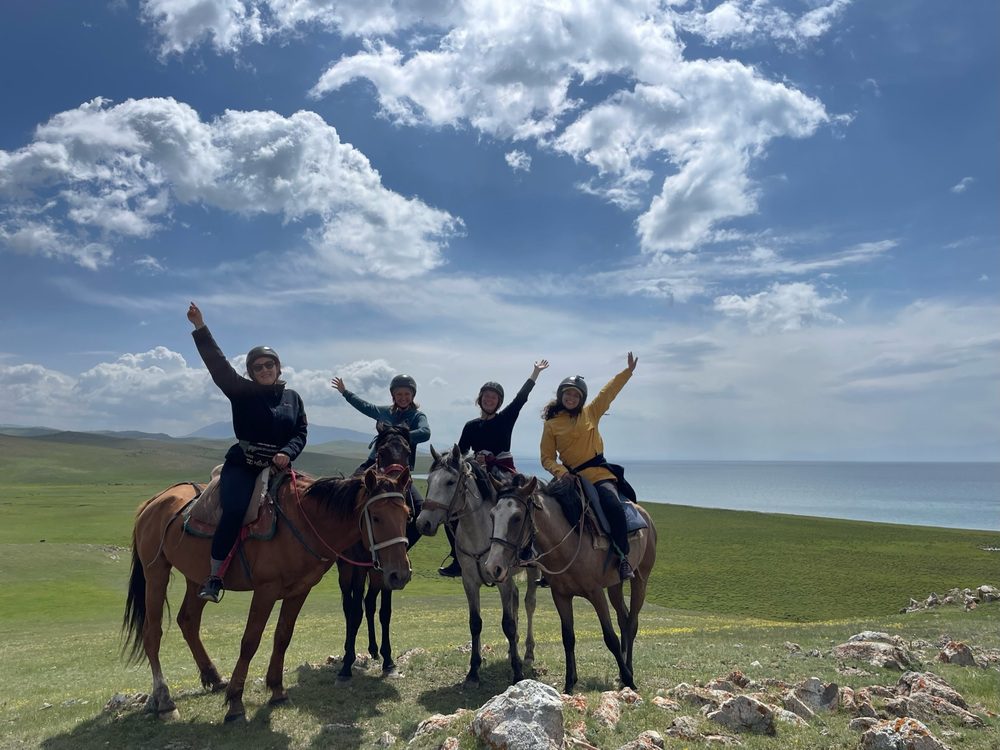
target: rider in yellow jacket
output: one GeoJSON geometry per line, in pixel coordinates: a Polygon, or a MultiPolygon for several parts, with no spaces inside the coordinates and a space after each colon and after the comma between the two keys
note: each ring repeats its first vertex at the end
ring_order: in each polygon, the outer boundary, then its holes
{"type": "MultiPolygon", "coordinates": [[[[631,377],[637,364],[637,358],[629,351],[626,368],[613,377],[590,403],[586,404],[587,386],[582,376],[575,376],[564,379],[557,389],[556,398],[543,409],[544,426],[540,446],[541,465],[558,479],[580,466],[601,459],[605,447],[598,428],[600,420],[610,407],[611,403],[631,377]]],[[[623,580],[632,578],[632,569],[627,559],[628,545],[624,514],[616,476],[605,466],[593,465],[576,472],[595,485],[601,498],[601,503],[610,523],[612,540],[621,558],[619,572],[623,580]]]]}

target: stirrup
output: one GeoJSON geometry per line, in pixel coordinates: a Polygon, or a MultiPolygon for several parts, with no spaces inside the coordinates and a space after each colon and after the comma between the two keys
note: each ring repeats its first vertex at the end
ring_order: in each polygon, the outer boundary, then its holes
{"type": "Polygon", "coordinates": [[[209,576],[203,584],[201,589],[198,594],[199,598],[216,603],[220,602],[223,597],[224,591],[224,584],[222,579],[217,576],[209,576]]]}

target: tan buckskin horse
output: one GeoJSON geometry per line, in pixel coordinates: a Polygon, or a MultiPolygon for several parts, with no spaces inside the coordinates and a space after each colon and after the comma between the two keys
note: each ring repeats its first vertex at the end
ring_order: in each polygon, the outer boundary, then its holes
{"type": "Polygon", "coordinates": [[[570,694],[577,680],[573,600],[577,595],[590,601],[599,618],[605,643],[618,663],[621,683],[636,690],[632,666],[633,645],[638,631],[638,617],[645,599],[649,576],[655,562],[657,535],[651,518],[641,506],[636,506],[649,527],[630,535],[629,559],[635,571],[631,586],[630,606],[626,606],[617,564],[607,564],[607,549],[595,549],[592,531],[583,529],[583,523],[575,527],[568,522],[557,500],[543,491],[536,492],[538,480],[533,476],[525,482],[497,486],[498,498],[493,514],[493,535],[490,550],[484,565],[496,581],[501,582],[517,564],[534,564],[541,568],[549,582],[553,600],[559,614],[566,661],[565,693],[570,694]],[[616,634],[609,615],[608,597],[616,610],[621,639],[616,634]],[[518,560],[521,550],[533,550],[532,560],[518,560]]]}
{"type": "Polygon", "coordinates": [[[360,540],[382,570],[385,584],[399,590],[410,580],[411,572],[406,550],[405,529],[409,511],[397,481],[371,469],[363,477],[314,479],[297,475],[281,486],[276,501],[277,531],[269,541],[244,541],[245,565],[236,557],[226,575],[227,590],[254,591],[237,663],[228,684],[219,673],[200,640],[201,618],[206,601],[197,597],[201,583],[208,574],[211,540],[192,536],[183,531],[182,511],[197,492],[191,484],[177,484],[145,502],[138,510],[133,535],[132,568],[123,621],[124,651],[132,663],[147,658],[154,678],[148,708],[160,718],[173,719],[179,715],[160,667],[159,652],[162,634],[162,616],[171,569],[175,567],[186,577],[186,593],[176,619],[197,664],[203,686],[214,692],[226,688],[226,722],[244,718],[243,692],[248,669],[276,600],[282,600],[266,682],[272,694],[269,704],[278,705],[289,699],[283,684],[284,656],[292,636],[296,619],[312,587],[316,585],[342,552],[360,540]]]}

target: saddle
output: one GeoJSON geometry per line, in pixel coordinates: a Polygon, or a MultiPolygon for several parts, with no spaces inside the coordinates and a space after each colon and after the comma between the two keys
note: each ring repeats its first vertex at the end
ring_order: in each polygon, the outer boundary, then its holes
{"type": "MultiPolygon", "coordinates": [[[[594,549],[608,549],[610,545],[610,525],[602,506],[598,490],[592,483],[580,476],[576,476],[576,491],[572,493],[571,499],[575,505],[575,509],[568,505],[565,498],[558,498],[563,511],[568,521],[574,525],[579,523],[581,513],[585,507],[584,527],[590,529],[594,549]]],[[[625,499],[622,503],[626,521],[626,532],[630,537],[649,526],[639,513],[637,504],[625,499]]]]}
{"type": "MultiPolygon", "coordinates": [[[[275,475],[272,482],[269,468],[263,468],[259,474],[251,495],[251,499],[241,525],[247,527],[249,537],[260,540],[269,540],[274,536],[276,529],[276,515],[273,498],[282,482],[287,476],[285,472],[275,475]]],[[[222,515],[219,490],[222,464],[212,470],[211,479],[202,491],[186,505],[183,511],[183,530],[193,536],[204,538],[212,538],[222,515]]]]}

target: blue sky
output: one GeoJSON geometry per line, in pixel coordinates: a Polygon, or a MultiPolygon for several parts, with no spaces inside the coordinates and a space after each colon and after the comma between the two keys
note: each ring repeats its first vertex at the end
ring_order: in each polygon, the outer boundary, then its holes
{"type": "Polygon", "coordinates": [[[636,352],[640,367],[601,426],[610,456],[625,458],[937,460],[996,460],[1000,453],[998,138],[1000,5],[990,0],[865,3],[843,0],[615,1],[169,0],[87,3],[55,0],[0,8],[0,54],[5,105],[0,128],[0,387],[0,423],[187,433],[229,414],[196,356],[184,312],[195,299],[233,362],[258,342],[277,347],[314,423],[370,429],[328,385],[334,374],[367,398],[383,402],[393,372],[413,373],[438,447],[455,442],[483,380],[501,380],[512,395],[541,356],[551,361],[514,432],[515,453],[533,456],[541,429],[538,411],[564,375],[582,373],[595,391],[636,352]]]}

